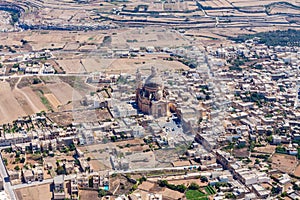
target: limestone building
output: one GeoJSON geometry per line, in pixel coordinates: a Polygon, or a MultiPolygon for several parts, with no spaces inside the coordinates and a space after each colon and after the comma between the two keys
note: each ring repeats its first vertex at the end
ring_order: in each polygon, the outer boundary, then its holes
{"type": "Polygon", "coordinates": [[[143,82],[139,69],[137,70],[136,75],[136,102],[138,106],[138,107],[143,113],[151,115],[155,117],[155,118],[167,116],[168,110],[168,104],[166,98],[167,93],[164,87],[163,81],[161,77],[159,75],[156,68],[152,66],[151,71],[151,75],[146,79],[144,83],[143,82]]]}

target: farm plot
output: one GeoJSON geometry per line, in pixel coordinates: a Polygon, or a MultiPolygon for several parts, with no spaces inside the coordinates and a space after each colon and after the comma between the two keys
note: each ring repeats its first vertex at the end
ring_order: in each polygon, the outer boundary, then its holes
{"type": "Polygon", "coordinates": [[[186,192],[186,196],[187,200],[208,200],[208,198],[206,194],[198,190],[189,190],[186,192]]]}
{"type": "Polygon", "coordinates": [[[216,194],[216,193],[215,189],[211,186],[207,186],[204,188],[207,194],[210,195],[216,194]]]}
{"type": "Polygon", "coordinates": [[[44,95],[50,103],[54,108],[57,108],[62,105],[58,99],[52,94],[46,94],[44,95]]]}
{"type": "Polygon", "coordinates": [[[14,120],[20,116],[25,116],[26,114],[23,109],[15,98],[11,90],[9,83],[5,82],[1,82],[0,85],[0,97],[1,95],[0,102],[0,124],[6,123],[10,122],[14,120]]]}
{"type": "Polygon", "coordinates": [[[48,89],[50,90],[60,103],[64,105],[73,100],[73,96],[74,97],[79,95],[77,91],[68,84],[63,82],[59,82],[61,83],[47,84],[48,89]]]}

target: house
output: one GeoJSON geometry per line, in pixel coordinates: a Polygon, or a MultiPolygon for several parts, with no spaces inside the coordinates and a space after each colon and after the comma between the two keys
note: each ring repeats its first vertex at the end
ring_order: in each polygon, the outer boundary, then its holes
{"type": "Polygon", "coordinates": [[[79,158],[81,159],[77,159],[79,160],[82,171],[89,171],[90,170],[90,166],[86,160],[84,159],[86,158],[79,158]]]}
{"type": "Polygon", "coordinates": [[[71,188],[70,186],[72,199],[76,199],[76,198],[78,195],[78,184],[77,179],[72,179],[70,182],[71,188]]]}
{"type": "Polygon", "coordinates": [[[33,171],[31,170],[26,170],[24,171],[23,172],[23,176],[25,183],[30,183],[34,181],[35,181],[33,171]]]}
{"type": "Polygon", "coordinates": [[[56,200],[65,199],[64,184],[64,175],[61,175],[54,177],[53,183],[54,185],[53,195],[53,199],[56,200]]]}
{"type": "Polygon", "coordinates": [[[86,188],[89,186],[89,180],[87,175],[85,174],[78,174],[76,178],[77,178],[78,186],[86,188]]]}
{"type": "Polygon", "coordinates": [[[34,179],[38,181],[42,181],[44,178],[43,169],[40,167],[36,168],[35,168],[33,172],[34,174],[34,179]]]}
{"type": "Polygon", "coordinates": [[[74,169],[74,164],[71,162],[67,162],[65,165],[65,169],[67,174],[71,174],[74,169]]]}
{"type": "Polygon", "coordinates": [[[15,180],[19,180],[20,178],[20,173],[17,171],[12,171],[8,170],[8,174],[10,179],[10,181],[15,180]]]}

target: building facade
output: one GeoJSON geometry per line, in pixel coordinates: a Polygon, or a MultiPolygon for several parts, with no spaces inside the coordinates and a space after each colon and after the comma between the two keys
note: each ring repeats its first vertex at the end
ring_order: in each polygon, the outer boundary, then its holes
{"type": "Polygon", "coordinates": [[[138,107],[143,113],[151,115],[155,117],[156,118],[167,116],[168,112],[168,104],[166,98],[167,93],[164,87],[164,85],[162,79],[159,75],[156,68],[152,66],[151,71],[151,75],[146,79],[144,83],[143,83],[140,71],[138,68],[136,75],[136,102],[138,106],[138,107]]]}

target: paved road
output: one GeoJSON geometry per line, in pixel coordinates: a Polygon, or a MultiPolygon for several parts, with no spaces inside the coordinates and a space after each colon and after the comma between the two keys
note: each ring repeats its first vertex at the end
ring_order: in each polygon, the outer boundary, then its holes
{"type": "Polygon", "coordinates": [[[52,76],[56,76],[60,77],[58,76],[64,77],[73,76],[77,76],[86,77],[90,75],[91,74],[85,73],[77,73],[75,74],[70,73],[66,74],[30,74],[16,75],[4,76],[0,76],[0,79],[3,79],[18,78],[31,77],[36,76],[43,77],[52,76]]]}
{"type": "MultiPolygon", "coordinates": [[[[36,181],[29,184],[27,183],[18,184],[18,185],[11,186],[13,190],[18,189],[24,188],[26,187],[30,187],[46,184],[52,183],[53,181],[53,179],[46,179],[42,181],[36,181]]],[[[64,180],[67,181],[72,179],[76,177],[76,174],[70,174],[72,175],[68,175],[64,177],[64,180]]]]}
{"type": "MultiPolygon", "coordinates": [[[[122,173],[128,173],[139,172],[152,171],[171,170],[188,170],[194,168],[194,169],[199,167],[201,165],[191,165],[187,166],[175,167],[155,168],[146,168],[127,170],[128,171],[118,170],[110,171],[110,176],[111,174],[122,173]]],[[[47,180],[40,181],[36,181],[29,184],[25,183],[20,184],[12,186],[10,184],[10,188],[13,193],[13,190],[18,189],[35,186],[52,183],[53,181],[53,179],[45,179],[47,180]]],[[[76,177],[76,174],[73,174],[65,176],[64,180],[67,181],[72,179],[76,177]]]]}
{"type": "Polygon", "coordinates": [[[3,186],[4,184],[4,189],[7,193],[11,200],[16,200],[16,196],[14,192],[10,182],[9,179],[8,175],[3,162],[1,154],[0,155],[0,173],[3,178],[4,181],[3,186]]]}
{"type": "Polygon", "coordinates": [[[173,167],[156,168],[147,168],[133,169],[125,171],[123,170],[118,170],[110,171],[109,174],[112,175],[112,174],[127,173],[141,172],[150,171],[154,171],[171,170],[185,170],[194,169],[192,168],[196,169],[201,166],[199,165],[191,165],[187,166],[173,167]]]}

